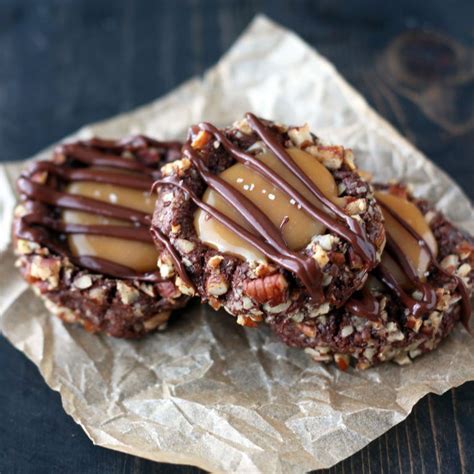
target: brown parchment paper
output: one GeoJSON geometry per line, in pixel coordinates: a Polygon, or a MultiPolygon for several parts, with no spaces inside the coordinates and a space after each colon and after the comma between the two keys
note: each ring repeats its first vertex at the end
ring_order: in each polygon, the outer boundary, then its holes
{"type": "MultiPolygon", "coordinates": [[[[64,408],[98,445],[159,461],[194,464],[213,471],[282,473],[299,472],[331,466],[365,446],[407,416],[416,402],[428,392],[441,393],[474,378],[474,341],[460,326],[437,351],[404,368],[389,364],[363,372],[349,371],[345,373],[313,362],[301,351],[287,348],[265,330],[242,329],[225,313],[217,313],[196,303],[177,316],[167,331],[136,342],[94,336],[52,318],[14,270],[8,235],[14,198],[13,183],[20,166],[8,165],[0,169],[0,209],[1,231],[0,294],[1,328],[6,337],[36,364],[49,386],[61,394],[64,408]]],[[[114,137],[140,132],[161,138],[183,138],[188,125],[204,119],[228,125],[247,111],[288,123],[308,123],[321,137],[354,148],[359,164],[380,179],[397,178],[416,185],[416,194],[432,199],[454,222],[474,232],[473,210],[467,198],[454,183],[367,106],[366,102],[344,81],[331,64],[292,33],[258,16],[226,55],[201,79],[192,79],[167,96],[137,110],[82,129],[75,136],[100,135],[114,137]]]]}

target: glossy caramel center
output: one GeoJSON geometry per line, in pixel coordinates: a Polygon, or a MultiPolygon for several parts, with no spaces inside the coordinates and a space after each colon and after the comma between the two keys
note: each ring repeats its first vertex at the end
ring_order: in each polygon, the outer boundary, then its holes
{"type": "MultiPolygon", "coordinates": [[[[82,234],[69,234],[68,243],[73,256],[86,256],[99,257],[127,267],[139,272],[151,271],[156,270],[157,252],[153,244],[137,241],[106,236],[82,234]]],[[[76,194],[96,199],[105,202],[130,208],[151,214],[154,209],[155,198],[145,191],[121,187],[114,185],[92,182],[75,182],[68,185],[65,191],[72,194],[76,194]]],[[[88,225],[111,225],[132,227],[131,223],[123,220],[110,218],[88,213],[69,210],[64,210],[63,215],[64,222],[69,223],[88,225]]]]}
{"type": "MultiPolygon", "coordinates": [[[[325,226],[308,215],[297,202],[247,166],[237,163],[220,174],[221,178],[244,195],[262,211],[280,231],[289,248],[295,250],[305,247],[314,236],[325,232],[325,226]]],[[[264,255],[221,223],[204,211],[198,210],[195,215],[194,225],[200,240],[222,252],[234,254],[250,261],[266,260],[264,255]]],[[[313,156],[297,148],[287,150],[294,161],[317,186],[326,197],[337,204],[338,200],[337,186],[330,172],[313,156]]],[[[321,202],[309,191],[302,184],[278,159],[273,153],[265,152],[256,157],[284,179],[318,208],[323,208],[321,202]]],[[[245,220],[237,210],[227,203],[221,195],[209,187],[202,198],[204,202],[217,209],[243,227],[254,233],[252,226],[245,220]]]]}
{"type": "MultiPolygon", "coordinates": [[[[393,239],[412,265],[421,281],[425,281],[427,272],[430,262],[430,257],[427,251],[422,248],[414,237],[389,213],[382,206],[382,210],[385,220],[385,227],[388,235],[393,239]]],[[[416,205],[404,198],[387,192],[380,191],[375,193],[376,199],[387,207],[416,231],[428,245],[435,256],[437,253],[437,242],[430,228],[423,215],[416,205]]],[[[382,257],[382,261],[392,273],[402,286],[408,286],[409,282],[397,263],[385,252],[382,257]]]]}

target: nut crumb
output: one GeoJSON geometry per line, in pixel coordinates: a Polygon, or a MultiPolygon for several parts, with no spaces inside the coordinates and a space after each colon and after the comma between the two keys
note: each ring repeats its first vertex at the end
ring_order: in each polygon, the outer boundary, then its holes
{"type": "Polygon", "coordinates": [[[91,276],[89,275],[83,275],[74,279],[73,285],[77,288],[81,290],[86,289],[92,286],[93,282],[91,276]]]}

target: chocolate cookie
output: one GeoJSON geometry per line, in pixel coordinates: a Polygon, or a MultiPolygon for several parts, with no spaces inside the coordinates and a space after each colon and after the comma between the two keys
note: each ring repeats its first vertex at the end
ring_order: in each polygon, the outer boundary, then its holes
{"type": "Polygon", "coordinates": [[[376,196],[382,208],[385,218],[387,241],[381,264],[372,272],[363,290],[353,296],[344,307],[310,319],[295,308],[290,307],[286,315],[268,316],[266,321],[277,335],[288,345],[305,349],[315,360],[329,362],[334,360],[343,370],[353,363],[359,368],[366,368],[391,359],[400,364],[406,364],[416,357],[432,350],[449,334],[460,319],[467,328],[471,312],[470,300],[474,275],[474,239],[451,224],[426,201],[413,198],[403,185],[377,186],[376,196]]]}
{"type": "Polygon", "coordinates": [[[240,324],[251,326],[270,315],[287,314],[290,308],[300,311],[305,317],[316,316],[342,304],[365,283],[368,272],[378,263],[385,241],[382,215],[370,187],[357,172],[351,151],[339,146],[326,146],[306,127],[289,127],[260,119],[248,113],[245,118],[231,127],[221,130],[206,122],[192,127],[183,150],[183,158],[162,168],[163,178],[154,183],[158,197],[151,230],[159,247],[164,248],[158,263],[162,277],[175,279],[176,285],[184,292],[199,295],[215,309],[222,307],[235,316],[240,324]]]}
{"type": "Polygon", "coordinates": [[[56,149],[51,160],[32,163],[21,175],[17,182],[21,201],[15,211],[13,232],[15,252],[18,256],[17,265],[25,279],[44,300],[48,308],[66,322],[79,322],[88,330],[95,332],[102,331],[116,337],[135,338],[155,329],[164,327],[173,309],[182,307],[187,300],[170,280],[161,278],[156,268],[158,253],[151,239],[149,228],[154,199],[149,192],[152,182],[160,177],[159,164],[179,157],[180,143],[163,143],[140,135],[129,139],[118,141],[95,139],[62,145],[56,149]]]}

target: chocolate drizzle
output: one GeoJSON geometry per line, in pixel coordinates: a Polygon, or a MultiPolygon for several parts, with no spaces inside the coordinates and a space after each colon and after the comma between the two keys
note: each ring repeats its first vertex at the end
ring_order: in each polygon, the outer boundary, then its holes
{"type": "MultiPolygon", "coordinates": [[[[383,203],[379,202],[379,205],[399,223],[406,230],[407,230],[429,256],[430,262],[440,273],[449,278],[454,279],[457,288],[460,293],[462,300],[462,313],[461,318],[464,326],[468,329],[472,309],[468,291],[462,279],[458,276],[450,273],[441,267],[428,244],[426,242],[405,220],[401,219],[399,215],[383,203]]],[[[409,271],[406,271],[406,267],[402,267],[407,275],[415,284],[419,289],[421,282],[415,280],[416,272],[413,272],[410,276],[409,271]]],[[[399,261],[403,261],[404,257],[399,248],[398,249],[392,249],[389,245],[389,249],[398,257],[399,261]]],[[[430,285],[424,284],[425,287],[430,285]]],[[[390,246],[390,238],[388,242],[390,246]]],[[[427,311],[431,308],[427,307],[427,311]]],[[[434,292],[433,288],[430,290],[434,292]]]]}
{"type": "MultiPolygon", "coordinates": [[[[252,220],[248,223],[257,231],[262,230],[263,235],[268,237],[269,244],[235,222],[220,211],[205,203],[188,187],[172,178],[166,178],[157,181],[157,184],[170,184],[180,188],[188,194],[196,205],[233,231],[240,237],[252,245],[269,258],[288,270],[296,273],[307,287],[312,297],[317,301],[322,301],[321,284],[321,274],[313,258],[302,258],[295,252],[288,249],[279,233],[274,232],[275,227],[261,211],[246,198],[228,184],[214,176],[213,178],[221,182],[222,188],[215,187],[230,203],[234,204],[241,215],[246,217],[250,215],[252,220]]],[[[186,274],[183,267],[177,267],[181,277],[186,274]]],[[[179,259],[176,254],[172,254],[175,264],[179,259]]]]}
{"type": "Polygon", "coordinates": [[[155,227],[150,228],[151,233],[156,241],[160,243],[169,253],[177,269],[178,273],[185,284],[195,291],[195,286],[189,278],[187,274],[186,270],[183,264],[180,260],[175,250],[169,241],[160,230],[155,227]]]}
{"type": "Polygon", "coordinates": [[[364,288],[359,292],[362,298],[354,297],[351,298],[346,302],[345,307],[349,312],[359,317],[365,318],[370,320],[375,321],[379,318],[380,305],[377,299],[373,297],[369,290],[364,288]]]}
{"type": "MultiPolygon", "coordinates": [[[[205,203],[191,189],[174,177],[160,179],[154,184],[171,185],[179,188],[188,194],[195,204],[245,241],[257,249],[269,259],[297,276],[306,288],[313,301],[320,304],[324,299],[322,288],[322,272],[313,258],[301,252],[297,252],[290,249],[283,238],[281,232],[260,209],[238,190],[210,171],[201,155],[188,143],[183,148],[184,155],[189,158],[208,187],[214,190],[244,218],[252,231],[246,229],[213,207],[205,203]]],[[[208,123],[200,123],[197,128],[212,135],[235,160],[247,166],[297,202],[308,214],[348,242],[365,263],[365,270],[371,270],[377,262],[376,248],[369,240],[363,227],[323,194],[316,184],[306,175],[276,138],[268,126],[252,114],[248,113],[246,117],[251,128],[273,153],[277,158],[325,208],[321,209],[315,206],[281,176],[253,155],[239,150],[220,130],[208,123]]],[[[177,255],[171,254],[181,276],[185,277],[185,271],[180,267],[177,255]]]]}
{"type": "MultiPolygon", "coordinates": [[[[360,224],[324,195],[318,187],[294,161],[281,144],[277,141],[268,127],[253,114],[247,113],[246,117],[251,127],[288,170],[292,172],[307,189],[322,203],[338,217],[345,222],[347,227],[343,226],[326,213],[313,206],[298,192],[267,167],[266,174],[261,173],[271,181],[275,186],[295,199],[310,215],[324,224],[342,238],[350,243],[353,248],[363,257],[368,264],[368,270],[372,269],[377,263],[376,249],[369,240],[364,228],[360,224]]],[[[250,155],[245,154],[249,158],[254,158],[250,155]]],[[[254,159],[251,161],[259,161],[254,159]]]]}
{"type": "MultiPolygon", "coordinates": [[[[88,168],[63,168],[52,162],[44,161],[40,161],[33,164],[29,169],[29,175],[35,174],[39,172],[45,172],[58,177],[66,181],[92,181],[102,183],[111,184],[141,190],[149,190],[153,181],[153,176],[159,176],[157,172],[145,168],[148,173],[142,173],[141,169],[139,175],[130,175],[115,173],[112,170],[105,173],[101,170],[97,170],[88,168]],[[151,173],[151,176],[146,176],[151,173]]],[[[133,171],[137,171],[136,167],[133,171]]]]}
{"type": "Polygon", "coordinates": [[[156,282],[161,280],[158,272],[141,273],[127,267],[99,257],[87,256],[73,256],[64,238],[68,234],[85,234],[105,236],[148,243],[154,242],[149,232],[150,216],[143,212],[64,191],[64,185],[70,182],[85,181],[109,184],[145,191],[149,190],[154,180],[160,176],[158,165],[163,158],[176,158],[180,145],[175,142],[160,142],[141,135],[120,141],[96,139],[63,145],[57,149],[52,161],[40,161],[32,164],[20,177],[17,182],[17,187],[20,194],[26,201],[24,205],[26,213],[16,221],[14,231],[15,237],[39,243],[60,255],[68,258],[73,264],[102,274],[125,279],[133,279],[156,282]],[[130,222],[130,226],[108,225],[89,225],[63,222],[59,209],[75,210],[130,222]],[[46,183],[42,184],[42,179],[43,173],[47,173],[46,183]]]}
{"type": "MultiPolygon", "coordinates": [[[[401,301],[415,317],[419,318],[436,307],[437,300],[435,288],[427,282],[421,282],[413,266],[387,230],[387,243],[385,251],[396,261],[414,289],[419,291],[422,296],[419,301],[414,299],[405,292],[393,274],[382,263],[374,271],[380,281],[388,287],[401,301]]],[[[399,215],[383,202],[379,201],[379,205],[405,229],[428,255],[432,266],[443,275],[456,281],[456,286],[462,298],[462,311],[461,318],[464,326],[469,330],[469,320],[472,312],[469,294],[465,284],[459,276],[451,274],[441,267],[431,249],[427,243],[406,220],[402,219],[399,215]]],[[[356,315],[373,320],[379,317],[379,306],[375,297],[367,290],[363,290],[365,296],[361,299],[351,298],[345,306],[347,310],[356,315]]]]}
{"type": "MultiPolygon", "coordinates": [[[[17,180],[17,188],[20,193],[39,202],[61,208],[80,211],[103,216],[130,221],[136,224],[147,225],[149,222],[149,217],[146,213],[134,210],[121,206],[100,201],[96,199],[54,190],[49,186],[36,183],[23,176],[17,180]]],[[[106,179],[107,173],[105,170],[102,175],[102,179],[106,179]]]]}
{"type": "MultiPolygon", "coordinates": [[[[263,123],[252,114],[247,114],[247,118],[253,130],[257,132],[262,140],[277,157],[321,203],[322,203],[347,224],[345,225],[335,219],[329,214],[310,203],[307,199],[284,179],[277,174],[267,165],[250,154],[241,151],[234,145],[215,127],[207,122],[199,125],[200,129],[212,134],[237,161],[244,164],[265,178],[273,185],[296,201],[304,210],[316,220],[322,223],[336,234],[350,243],[369,265],[369,270],[376,264],[376,253],[375,248],[367,238],[365,231],[360,224],[347,214],[324,195],[299,167],[285,150],[275,139],[263,123]]],[[[186,144],[184,152],[190,154],[194,151],[186,144]]],[[[199,162],[195,158],[193,162],[199,162]]]]}

